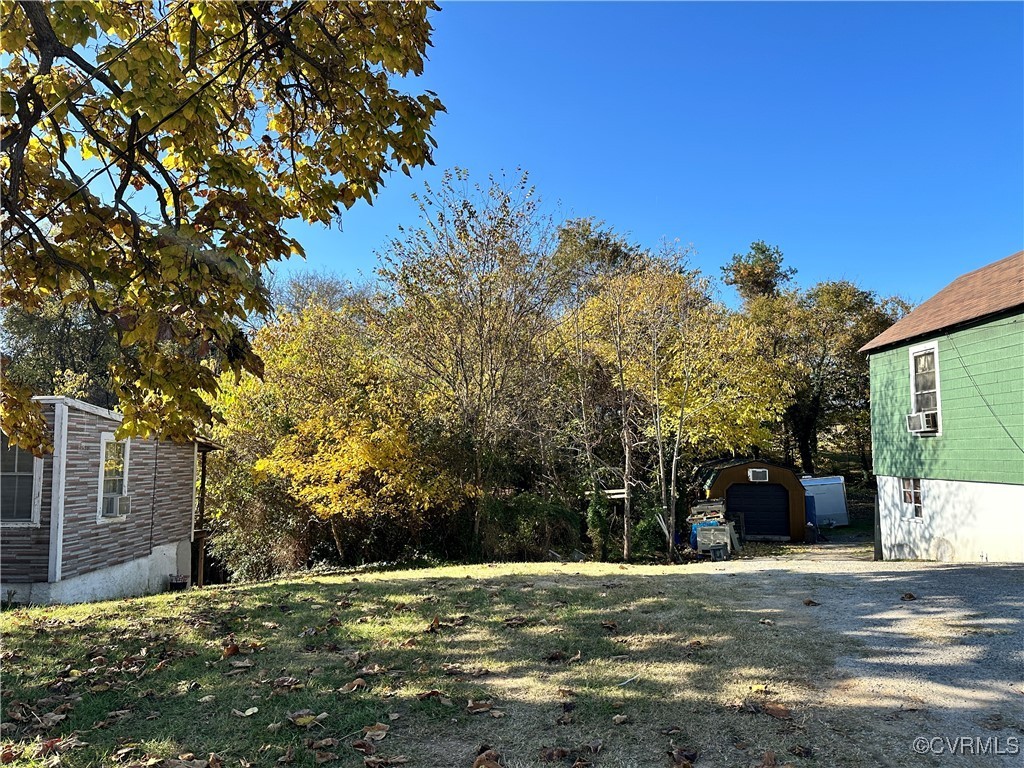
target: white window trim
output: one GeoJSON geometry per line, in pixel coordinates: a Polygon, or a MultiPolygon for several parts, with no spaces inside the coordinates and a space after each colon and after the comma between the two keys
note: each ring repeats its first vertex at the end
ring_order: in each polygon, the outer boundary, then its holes
{"type": "Polygon", "coordinates": [[[922,478],[898,478],[899,484],[898,489],[900,505],[903,520],[909,522],[917,524],[923,524],[924,520],[925,510],[924,500],[925,494],[925,485],[922,478]],[[920,487],[921,511],[921,515],[919,518],[915,513],[915,504],[906,502],[903,497],[903,480],[908,480],[912,482],[917,481],[920,487]]]}
{"type": "Polygon", "coordinates": [[[43,470],[43,459],[39,457],[33,457],[33,471],[31,509],[31,515],[29,520],[15,521],[0,521],[0,528],[39,528],[41,517],[42,484],[43,470]]]}
{"type": "Polygon", "coordinates": [[[934,353],[937,430],[931,433],[924,433],[924,436],[938,436],[942,434],[943,424],[938,339],[912,346],[908,350],[909,389],[910,407],[909,413],[916,413],[914,379],[915,375],[914,358],[917,354],[930,351],[934,353]]]}
{"type": "Polygon", "coordinates": [[[103,501],[104,467],[106,445],[113,442],[124,442],[123,495],[129,495],[128,479],[131,441],[127,438],[122,441],[118,441],[112,432],[102,432],[100,439],[97,510],[96,514],[97,524],[108,524],[127,519],[128,515],[120,517],[106,517],[102,514],[103,510],[103,501]]]}

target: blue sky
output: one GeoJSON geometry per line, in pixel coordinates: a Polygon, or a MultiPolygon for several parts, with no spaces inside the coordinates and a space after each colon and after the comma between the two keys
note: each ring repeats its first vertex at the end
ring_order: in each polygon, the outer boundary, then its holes
{"type": "Polygon", "coordinates": [[[436,123],[436,168],[392,175],[372,208],[363,203],[345,214],[342,231],[297,224],[290,229],[305,243],[307,261],[293,260],[277,271],[313,268],[356,279],[373,271],[376,256],[401,225],[415,224],[418,212],[409,196],[450,166],[466,167],[481,182],[490,173],[526,168],[547,206],[565,216],[595,216],[645,246],[676,238],[695,247],[694,265],[717,276],[721,264],[759,238],[780,247],[802,286],[826,279],[849,279],[881,294],[923,301],[958,275],[1024,248],[1024,3],[574,3],[445,3],[433,19],[435,34],[426,73],[414,84],[437,91],[449,111],[436,123]]]}

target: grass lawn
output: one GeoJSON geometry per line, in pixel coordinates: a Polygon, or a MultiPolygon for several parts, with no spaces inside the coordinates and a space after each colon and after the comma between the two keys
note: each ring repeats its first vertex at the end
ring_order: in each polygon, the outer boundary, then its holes
{"type": "Polygon", "coordinates": [[[668,567],[540,563],[307,577],[267,584],[216,588],[90,605],[8,611],[0,616],[3,644],[4,761],[35,765],[92,766],[317,766],[407,765],[472,767],[485,746],[501,753],[501,765],[683,766],[697,752],[696,766],[849,766],[827,710],[807,704],[816,679],[852,641],[818,631],[813,622],[772,621],[770,616],[744,608],[743,591],[763,587],[668,567]]]}

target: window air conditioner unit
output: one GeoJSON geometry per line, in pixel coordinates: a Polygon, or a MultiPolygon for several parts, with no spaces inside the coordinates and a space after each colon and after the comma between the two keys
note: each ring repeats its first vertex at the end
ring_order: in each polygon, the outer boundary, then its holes
{"type": "Polygon", "coordinates": [[[748,470],[748,480],[751,482],[768,482],[769,479],[768,474],[768,470],[763,468],[753,468],[748,470]]]}
{"type": "Polygon", "coordinates": [[[131,510],[131,496],[122,495],[120,496],[111,496],[104,498],[103,505],[103,517],[118,517],[128,515],[131,510]]]}
{"type": "Polygon", "coordinates": [[[922,411],[906,415],[908,431],[916,434],[936,432],[938,428],[938,416],[937,411],[922,411]]]}

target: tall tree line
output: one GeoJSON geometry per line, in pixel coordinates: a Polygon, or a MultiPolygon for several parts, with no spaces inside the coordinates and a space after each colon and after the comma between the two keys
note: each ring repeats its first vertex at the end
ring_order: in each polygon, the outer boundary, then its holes
{"type": "MultiPolygon", "coordinates": [[[[671,552],[704,463],[728,455],[764,455],[813,473],[833,449],[853,451],[868,461],[867,368],[856,349],[905,310],[905,305],[840,280],[798,290],[778,248],[758,242],[723,267],[724,284],[737,287],[743,305],[734,311],[721,301],[716,281],[692,267],[689,250],[671,242],[648,250],[592,218],[557,222],[547,215],[526,175],[475,185],[458,169],[419,196],[421,221],[400,233],[384,250],[375,282],[356,287],[325,275],[307,274],[276,288],[276,312],[250,328],[249,343],[263,362],[263,375],[223,373],[209,405],[224,418],[213,434],[227,449],[211,458],[210,504],[216,529],[215,548],[239,577],[259,577],[322,560],[350,563],[405,558],[528,558],[589,547],[596,557],[662,557],[671,552]]],[[[61,315],[10,309],[3,315],[4,340],[34,384],[96,400],[110,396],[102,387],[105,349],[96,346],[87,363],[39,341],[46,323],[56,325],[61,315]]],[[[71,332],[92,340],[87,324],[71,332]]]]}

